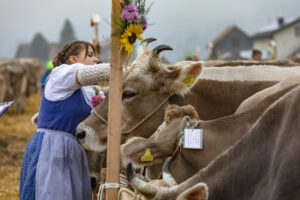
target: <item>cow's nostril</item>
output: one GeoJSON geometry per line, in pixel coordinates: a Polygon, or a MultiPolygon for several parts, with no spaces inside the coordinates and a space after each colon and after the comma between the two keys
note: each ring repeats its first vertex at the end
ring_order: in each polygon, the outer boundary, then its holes
{"type": "Polygon", "coordinates": [[[80,140],[84,139],[86,135],[85,131],[83,130],[78,130],[76,133],[76,137],[80,140]]]}

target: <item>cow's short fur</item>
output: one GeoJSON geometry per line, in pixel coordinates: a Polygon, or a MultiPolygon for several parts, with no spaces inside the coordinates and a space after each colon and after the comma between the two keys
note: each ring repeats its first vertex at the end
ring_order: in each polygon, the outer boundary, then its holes
{"type": "MultiPolygon", "coordinates": [[[[204,167],[226,149],[232,145],[245,134],[246,134],[265,109],[280,97],[300,84],[299,76],[294,76],[282,81],[275,85],[259,92],[245,100],[238,109],[236,113],[228,116],[213,120],[205,121],[200,121],[199,128],[203,129],[204,135],[203,139],[204,143],[203,150],[196,150],[184,149],[177,154],[171,164],[170,170],[174,175],[175,181],[181,182],[191,176],[199,170],[204,167]]],[[[186,115],[189,115],[193,121],[198,119],[197,114],[192,106],[185,106],[181,107],[173,105],[167,107],[164,122],[149,139],[138,137],[130,138],[121,148],[122,160],[125,166],[130,161],[137,165],[145,165],[150,166],[149,170],[150,176],[155,177],[160,173],[156,167],[152,169],[153,164],[161,165],[166,157],[171,156],[178,142],[177,138],[180,130],[181,118],[186,115]],[[154,162],[143,162],[140,158],[144,153],[146,148],[149,148],[154,158],[154,162]]]]}
{"type": "MultiPolygon", "coordinates": [[[[299,199],[300,193],[300,174],[299,169],[300,159],[299,155],[300,147],[299,143],[300,139],[299,128],[300,130],[300,120],[299,116],[300,108],[300,85],[287,93],[272,104],[257,121],[246,135],[238,142],[219,156],[206,167],[189,179],[178,185],[170,188],[163,187],[156,184],[156,193],[151,194],[147,193],[147,196],[155,197],[147,199],[164,200],[174,200],[183,195],[184,199],[191,200],[193,196],[198,196],[197,184],[202,183],[207,185],[209,194],[208,200],[216,200],[220,199],[225,200],[237,199],[246,200],[262,200],[266,199],[273,200],[287,199],[291,200],[295,200],[299,199]]],[[[198,192],[204,193],[203,188],[198,192]]]]}

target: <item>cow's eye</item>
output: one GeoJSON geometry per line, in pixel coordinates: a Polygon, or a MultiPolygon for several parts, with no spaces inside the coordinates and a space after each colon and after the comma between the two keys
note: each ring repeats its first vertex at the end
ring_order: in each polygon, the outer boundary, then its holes
{"type": "Polygon", "coordinates": [[[136,93],[131,91],[124,91],[122,96],[122,100],[127,100],[134,97],[135,95],[136,97],[136,93]]]}

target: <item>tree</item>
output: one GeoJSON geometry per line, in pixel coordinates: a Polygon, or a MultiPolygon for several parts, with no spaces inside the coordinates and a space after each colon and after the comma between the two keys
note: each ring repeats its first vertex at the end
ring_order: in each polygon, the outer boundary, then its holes
{"type": "Polygon", "coordinates": [[[73,27],[70,21],[71,20],[66,19],[61,32],[60,34],[59,49],[60,51],[63,47],[63,46],[69,42],[76,40],[76,38],[73,27]]]}
{"type": "Polygon", "coordinates": [[[49,46],[47,41],[41,33],[36,33],[31,43],[30,48],[30,55],[31,57],[35,57],[40,59],[44,62],[46,62],[48,60],[49,50],[49,46]]]}

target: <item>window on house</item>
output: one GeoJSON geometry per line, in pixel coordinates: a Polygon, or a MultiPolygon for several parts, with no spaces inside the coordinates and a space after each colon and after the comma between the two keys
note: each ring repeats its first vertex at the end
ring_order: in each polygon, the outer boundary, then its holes
{"type": "Polygon", "coordinates": [[[300,37],[300,26],[296,26],[295,29],[295,33],[296,37],[300,37]]]}

